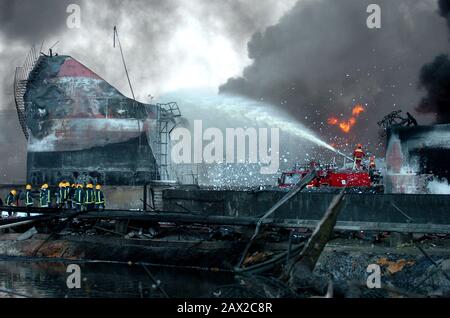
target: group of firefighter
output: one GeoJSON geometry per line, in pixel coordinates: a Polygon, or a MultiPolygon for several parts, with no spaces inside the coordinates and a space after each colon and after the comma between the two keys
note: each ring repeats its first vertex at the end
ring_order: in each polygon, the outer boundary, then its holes
{"type": "Polygon", "coordinates": [[[23,201],[25,207],[36,207],[35,202],[38,201],[41,208],[50,208],[55,207],[61,209],[74,209],[78,211],[92,211],[97,210],[102,212],[105,208],[105,196],[100,184],[94,185],[91,181],[85,185],[81,183],[76,184],[65,181],[61,181],[53,192],[47,183],[43,183],[39,191],[33,191],[33,188],[31,184],[27,184],[23,195],[19,195],[16,189],[11,190],[5,200],[5,206],[17,206],[19,201],[23,201]]]}

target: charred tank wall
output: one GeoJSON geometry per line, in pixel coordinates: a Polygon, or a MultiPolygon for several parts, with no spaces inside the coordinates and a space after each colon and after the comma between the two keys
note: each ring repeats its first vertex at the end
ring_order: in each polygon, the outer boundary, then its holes
{"type": "Polygon", "coordinates": [[[39,185],[45,182],[52,184],[56,184],[63,179],[69,180],[71,182],[83,182],[92,181],[108,185],[142,185],[151,181],[159,178],[157,163],[156,162],[151,149],[147,141],[146,135],[142,134],[140,137],[121,143],[111,144],[101,147],[96,147],[89,149],[77,151],[55,152],[28,152],[27,161],[27,178],[29,182],[35,185],[39,185]]]}
{"type": "Polygon", "coordinates": [[[27,150],[27,180],[32,184],[39,185],[45,182],[54,185],[64,179],[74,182],[83,182],[92,181],[104,184],[121,186],[134,185],[141,185],[150,181],[159,179],[157,164],[152,150],[158,133],[158,106],[141,103],[125,96],[87,67],[70,56],[40,56],[26,82],[26,91],[23,96],[26,115],[26,124],[29,134],[27,150]]]}

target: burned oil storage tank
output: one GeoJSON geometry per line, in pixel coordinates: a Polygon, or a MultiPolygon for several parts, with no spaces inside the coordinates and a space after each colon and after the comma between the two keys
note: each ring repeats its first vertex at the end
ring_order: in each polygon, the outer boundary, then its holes
{"type": "Polygon", "coordinates": [[[37,55],[33,48],[23,66],[17,68],[14,83],[16,104],[20,122],[25,135],[28,140],[27,153],[27,180],[34,184],[50,183],[54,184],[64,179],[74,182],[82,182],[91,181],[109,185],[140,185],[163,177],[167,154],[163,144],[167,139],[167,126],[173,119],[167,111],[175,108],[179,111],[177,105],[159,105],[144,104],[126,97],[107,82],[71,56],[47,54],[37,55]]]}
{"type": "Polygon", "coordinates": [[[391,193],[422,193],[449,194],[450,187],[448,183],[450,180],[450,124],[445,124],[441,125],[406,127],[398,126],[389,128],[387,133],[386,165],[387,169],[385,179],[386,192],[391,193]]]}

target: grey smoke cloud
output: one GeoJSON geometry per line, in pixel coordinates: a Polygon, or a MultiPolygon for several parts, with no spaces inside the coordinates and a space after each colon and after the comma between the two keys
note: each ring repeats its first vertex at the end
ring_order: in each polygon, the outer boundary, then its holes
{"type": "Polygon", "coordinates": [[[1,170],[10,172],[0,174],[0,182],[10,182],[10,175],[24,176],[25,157],[24,153],[25,141],[14,112],[14,101],[12,85],[15,67],[22,64],[32,44],[39,48],[44,39],[44,52],[58,40],[55,52],[71,55],[89,67],[128,96],[130,95],[118,48],[113,49],[113,26],[117,24],[134,90],[139,101],[149,102],[148,95],[158,96],[171,90],[189,85],[216,87],[227,78],[240,71],[249,61],[245,53],[246,43],[253,33],[277,22],[280,16],[294,5],[296,0],[261,0],[256,2],[247,0],[198,0],[194,1],[176,0],[101,0],[97,1],[79,0],[1,0],[0,5],[0,114],[0,127],[8,126],[8,131],[2,133],[2,144],[15,145],[21,149],[8,151],[0,160],[1,170]],[[81,29],[68,29],[66,23],[67,16],[66,9],[69,3],[79,4],[81,8],[81,29]]]}
{"type": "Polygon", "coordinates": [[[9,111],[4,111],[0,112],[0,123],[2,131],[0,135],[0,145],[2,148],[2,155],[0,159],[0,183],[12,183],[23,182],[26,176],[26,156],[26,142],[25,138],[22,138],[20,129],[17,129],[19,125],[16,112],[13,110],[9,111]]]}
{"type": "Polygon", "coordinates": [[[280,15],[294,4],[296,0],[288,0],[281,2],[274,0],[261,0],[256,6],[254,1],[242,0],[199,0],[195,1],[173,0],[108,1],[84,2],[83,6],[85,17],[83,21],[84,28],[90,32],[81,39],[77,39],[71,44],[63,44],[59,49],[65,48],[69,51],[76,51],[78,56],[89,65],[95,65],[95,69],[115,86],[127,93],[129,92],[124,79],[123,69],[117,51],[112,51],[112,25],[118,25],[120,37],[124,48],[133,83],[140,99],[145,99],[150,92],[154,96],[188,85],[207,86],[217,86],[226,79],[225,72],[229,76],[241,70],[248,59],[245,55],[245,45],[253,33],[277,22],[280,15]],[[90,43],[89,50],[96,52],[81,52],[76,48],[82,43],[90,43]],[[102,16],[97,16],[97,12],[102,12],[102,16]]]}
{"type": "Polygon", "coordinates": [[[55,34],[63,31],[63,27],[67,18],[66,11],[67,6],[71,3],[76,4],[80,2],[76,0],[61,0],[57,1],[51,0],[2,0],[0,3],[0,29],[2,34],[6,37],[6,41],[36,41],[40,42],[50,34],[55,34]]]}
{"type": "MultiPolygon", "coordinates": [[[[244,54],[245,44],[254,32],[276,22],[280,15],[294,4],[296,0],[286,0],[282,2],[274,0],[260,0],[256,6],[254,1],[242,0],[199,0],[195,1],[173,0],[101,0],[97,1],[75,0],[1,0],[0,5],[0,54],[8,54],[12,50],[22,50],[17,58],[11,59],[4,56],[0,62],[0,67],[14,69],[14,63],[20,64],[20,58],[24,59],[30,47],[34,44],[39,48],[42,41],[46,41],[43,50],[59,41],[55,49],[58,53],[72,55],[93,69],[125,93],[129,93],[118,50],[112,48],[112,29],[115,24],[118,28],[133,82],[142,99],[147,97],[148,93],[142,92],[151,90],[154,95],[171,89],[182,71],[186,69],[186,64],[197,64],[197,70],[209,68],[206,72],[214,73],[212,55],[208,49],[212,47],[219,51],[226,45],[230,55],[236,55],[238,65],[234,65],[230,75],[241,68],[243,61],[247,59],[244,54]],[[69,29],[66,24],[68,14],[65,9],[72,3],[81,6],[81,29],[69,29]],[[204,56],[199,56],[204,48],[204,56]],[[203,66],[202,62],[210,64],[203,66]]],[[[10,78],[11,71],[0,75],[9,77],[2,79],[2,87],[10,78]]],[[[216,60],[218,65],[224,61],[216,60]]]]}
{"type": "MultiPolygon", "coordinates": [[[[382,29],[370,29],[366,28],[366,7],[374,1],[363,0],[359,1],[349,0],[335,1],[318,0],[300,2],[275,25],[255,34],[248,44],[248,55],[254,62],[245,69],[242,76],[231,78],[219,88],[221,93],[238,94],[271,102],[332,142],[349,145],[349,149],[359,142],[369,145],[371,151],[382,153],[383,146],[379,145],[377,121],[392,110],[402,109],[413,113],[424,91],[417,90],[421,66],[439,52],[448,50],[448,34],[444,19],[440,18],[437,11],[437,1],[380,0],[376,2],[382,9],[382,29]],[[360,116],[359,121],[349,135],[345,135],[335,126],[329,126],[326,121],[331,114],[343,119],[350,117],[352,108],[358,103],[364,105],[368,111],[360,116]]],[[[418,117],[421,123],[430,122],[428,117],[418,117]]]]}

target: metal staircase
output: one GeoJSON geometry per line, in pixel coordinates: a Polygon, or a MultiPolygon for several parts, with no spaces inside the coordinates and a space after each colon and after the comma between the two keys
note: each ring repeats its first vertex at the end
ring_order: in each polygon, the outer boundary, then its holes
{"type": "Polygon", "coordinates": [[[160,180],[169,180],[168,164],[169,160],[168,156],[170,139],[170,133],[176,125],[175,118],[181,117],[181,113],[178,106],[175,102],[165,104],[156,104],[158,111],[157,119],[158,121],[157,127],[158,131],[156,139],[156,147],[155,156],[159,169],[160,180]]]}
{"type": "Polygon", "coordinates": [[[27,140],[29,137],[27,126],[27,117],[26,119],[27,107],[24,98],[29,82],[29,77],[31,72],[35,66],[37,62],[39,56],[34,46],[33,46],[29,52],[25,61],[23,65],[16,68],[14,80],[14,95],[15,103],[19,121],[23,132],[27,140]]]}

